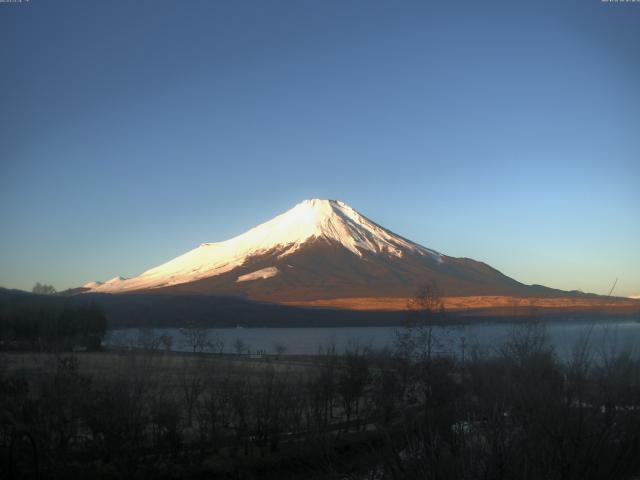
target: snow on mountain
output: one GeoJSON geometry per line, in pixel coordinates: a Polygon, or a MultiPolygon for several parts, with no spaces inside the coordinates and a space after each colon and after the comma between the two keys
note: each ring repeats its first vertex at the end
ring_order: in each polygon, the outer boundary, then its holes
{"type": "Polygon", "coordinates": [[[130,279],[120,276],[116,276],[105,282],[96,282],[99,283],[101,287],[116,287],[123,284],[125,282],[130,279]]]}
{"type": "Polygon", "coordinates": [[[279,273],[279,269],[276,267],[268,267],[250,273],[248,274],[242,275],[237,278],[236,282],[241,282],[254,280],[271,278],[275,276],[279,273]]]}
{"type": "Polygon", "coordinates": [[[90,281],[82,286],[82,288],[84,288],[91,289],[99,286],[103,284],[103,282],[97,281],[90,281]]]}
{"type": "MultiPolygon", "coordinates": [[[[313,199],[301,202],[286,212],[232,239],[217,243],[206,243],[172,260],[130,279],[119,277],[90,288],[92,292],[104,292],[113,293],[156,288],[190,282],[226,273],[244,264],[249,258],[269,252],[275,253],[281,258],[296,252],[302,245],[313,239],[324,239],[341,245],[355,255],[361,257],[363,251],[394,257],[402,257],[407,253],[431,256],[438,261],[442,262],[442,255],[394,234],[361,215],[351,207],[340,201],[332,200],[313,199]]],[[[255,278],[268,278],[278,273],[273,271],[267,272],[263,270],[240,276],[238,280],[262,272],[255,278]],[[261,277],[266,272],[269,276],[261,277]]]]}

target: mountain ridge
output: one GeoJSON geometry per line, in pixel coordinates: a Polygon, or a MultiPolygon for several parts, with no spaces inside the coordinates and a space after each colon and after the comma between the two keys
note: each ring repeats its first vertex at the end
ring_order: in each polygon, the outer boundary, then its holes
{"type": "Polygon", "coordinates": [[[161,294],[237,296],[257,301],[287,303],[341,300],[352,298],[406,298],[412,296],[418,286],[427,282],[436,283],[444,296],[453,297],[474,296],[525,297],[548,297],[579,296],[578,292],[568,292],[539,285],[526,285],[506,275],[486,263],[465,257],[451,257],[402,237],[372,221],[345,203],[337,200],[311,199],[299,203],[285,212],[237,236],[222,242],[202,244],[188,252],[131,278],[116,277],[104,283],[90,282],[77,291],[82,292],[119,294],[148,292],[161,294]]]}
{"type": "Polygon", "coordinates": [[[164,287],[186,283],[222,274],[241,266],[250,258],[273,250],[280,259],[293,253],[306,243],[315,239],[327,239],[338,243],[355,255],[361,257],[365,251],[394,256],[401,256],[407,252],[433,256],[436,260],[442,257],[440,253],[417,244],[382,227],[339,200],[311,199],[299,203],[287,211],[227,241],[202,244],[188,252],[132,278],[115,277],[105,283],[91,282],[84,286],[94,292],[114,293],[164,287]]]}

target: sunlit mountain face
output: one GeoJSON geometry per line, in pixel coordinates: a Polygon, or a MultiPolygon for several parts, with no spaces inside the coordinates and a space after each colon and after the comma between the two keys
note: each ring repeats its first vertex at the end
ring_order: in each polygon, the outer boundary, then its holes
{"type": "Polygon", "coordinates": [[[303,201],[284,213],[232,239],[217,243],[205,243],[182,255],[132,278],[117,277],[105,282],[89,282],[83,288],[84,292],[115,294],[137,292],[225,295],[239,296],[255,300],[286,302],[375,297],[406,298],[415,292],[416,287],[427,282],[435,282],[444,296],[500,295],[505,296],[559,296],[568,293],[544,287],[524,285],[484,263],[467,258],[451,257],[406,239],[373,222],[345,203],[335,200],[312,199],[303,201]]]}

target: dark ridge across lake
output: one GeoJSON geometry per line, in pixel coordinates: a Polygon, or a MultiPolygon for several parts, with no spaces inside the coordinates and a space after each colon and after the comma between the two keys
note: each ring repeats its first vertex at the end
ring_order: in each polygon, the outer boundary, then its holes
{"type": "MultiPolygon", "coordinates": [[[[0,289],[0,299],[15,304],[61,306],[68,304],[77,305],[96,303],[104,310],[110,328],[179,328],[191,323],[209,327],[285,328],[352,327],[382,327],[403,325],[407,319],[406,311],[363,311],[328,308],[307,308],[245,300],[241,298],[198,295],[134,294],[111,295],[107,294],[88,294],[65,296],[45,296],[0,289]]],[[[461,324],[526,322],[534,320],[555,321],[598,321],[615,319],[640,321],[640,314],[605,311],[573,311],[536,308],[525,308],[514,315],[514,308],[495,308],[462,312],[447,312],[442,323],[461,324]]]]}
{"type": "MultiPolygon", "coordinates": [[[[98,303],[104,310],[111,328],[146,327],[180,327],[188,323],[196,323],[210,327],[286,327],[297,328],[301,327],[380,326],[399,326],[406,321],[406,311],[363,311],[326,308],[307,308],[251,301],[235,297],[192,296],[149,294],[125,294],[121,295],[86,294],[70,297],[70,301],[77,303],[92,302],[98,303]]],[[[640,319],[639,313],[584,312],[527,308],[514,317],[513,308],[498,308],[464,312],[447,313],[445,321],[449,323],[506,322],[540,320],[607,319],[611,318],[640,319]]]]}

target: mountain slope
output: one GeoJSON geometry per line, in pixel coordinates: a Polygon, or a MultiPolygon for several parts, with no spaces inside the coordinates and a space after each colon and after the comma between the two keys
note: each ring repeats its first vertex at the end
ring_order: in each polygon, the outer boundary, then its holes
{"type": "Polygon", "coordinates": [[[86,284],[84,290],[96,293],[119,293],[151,291],[157,293],[233,295],[259,300],[282,302],[358,297],[409,297],[422,282],[435,281],[446,296],[478,295],[559,296],[567,293],[539,286],[528,286],[506,276],[486,264],[471,259],[450,257],[410,241],[378,225],[340,201],[315,199],[302,202],[286,212],[228,241],[217,243],[205,243],[181,256],[130,279],[117,277],[104,283],[95,282],[86,284]]]}

